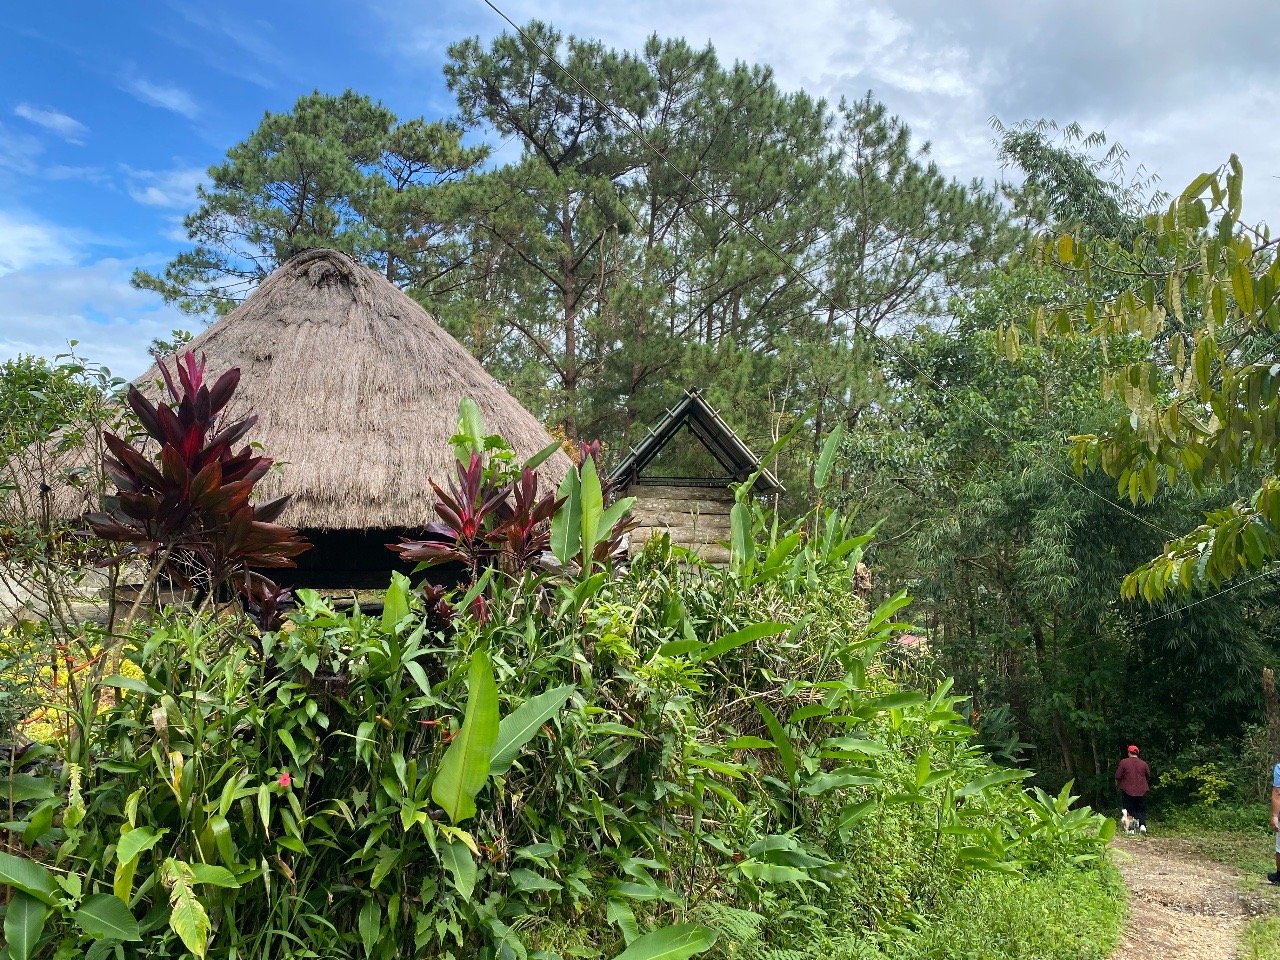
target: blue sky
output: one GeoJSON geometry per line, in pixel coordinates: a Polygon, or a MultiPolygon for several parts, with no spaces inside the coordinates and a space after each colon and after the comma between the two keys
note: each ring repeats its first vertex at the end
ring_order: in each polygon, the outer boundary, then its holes
{"type": "MultiPolygon", "coordinates": [[[[205,169],[254,127],[264,112],[286,110],[302,92],[352,88],[380,99],[401,116],[448,117],[454,106],[440,76],[448,42],[471,35],[493,36],[503,25],[479,0],[393,0],[245,3],[71,1],[14,5],[0,30],[0,360],[22,352],[52,355],[76,337],[84,354],[127,376],[141,372],[150,338],[201,324],[127,284],[134,267],[158,268],[185,244],[179,227],[205,169]]],[[[1059,4],[1001,0],[865,0],[648,0],[616,5],[578,0],[509,0],[503,5],[519,23],[540,16],[567,31],[633,47],[652,32],[714,42],[722,56],[770,63],[782,83],[834,99],[873,91],[929,141],[944,169],[960,177],[997,175],[987,120],[1045,116],[1104,129],[1173,189],[1237,151],[1244,157],[1254,215],[1280,224],[1280,135],[1274,128],[1275,92],[1280,86],[1266,0],[1247,0],[1206,18],[1203,4],[1175,0],[1117,5],[1107,0],[1059,4]]]]}

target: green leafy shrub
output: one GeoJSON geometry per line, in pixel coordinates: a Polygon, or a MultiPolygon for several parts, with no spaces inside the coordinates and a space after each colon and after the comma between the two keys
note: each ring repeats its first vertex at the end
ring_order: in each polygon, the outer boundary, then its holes
{"type": "Polygon", "coordinates": [[[629,960],[729,951],[729,919],[751,910],[767,919],[754,934],[761,956],[777,957],[815,941],[814,926],[830,928],[845,956],[861,956],[894,931],[922,928],[977,875],[1035,876],[1099,860],[1110,830],[1092,811],[1019,787],[1027,772],[998,766],[980,749],[946,680],[925,690],[908,688],[880,655],[909,599],[899,594],[871,612],[853,592],[851,572],[867,539],[836,513],[821,511],[784,530],[740,499],[731,569],[709,568],[659,539],[625,570],[611,569],[611,514],[587,467],[580,481],[550,523],[552,547],[579,558],[563,575],[485,565],[457,597],[395,577],[378,616],[335,609],[307,590],[278,630],[258,634],[242,616],[161,618],[125,652],[138,675],[106,678],[120,697],[82,705],[76,763],[5,782],[24,796],[8,834],[24,855],[0,855],[0,880],[14,891],[6,919],[24,945],[10,960],[49,956],[359,958],[414,956],[502,958],[618,955],[629,960]]]}

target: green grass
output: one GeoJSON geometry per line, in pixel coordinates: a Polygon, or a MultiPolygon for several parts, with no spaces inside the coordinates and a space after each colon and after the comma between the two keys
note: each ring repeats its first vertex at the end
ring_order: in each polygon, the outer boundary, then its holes
{"type": "Polygon", "coordinates": [[[1233,866],[1255,877],[1260,877],[1275,869],[1274,835],[1270,827],[1270,809],[1267,803],[1244,805],[1193,806],[1167,811],[1158,825],[1153,822],[1152,829],[1185,841],[1196,854],[1207,859],[1233,866]]]}
{"type": "Polygon", "coordinates": [[[884,947],[885,955],[893,960],[1105,960],[1117,943],[1125,915],[1125,895],[1122,881],[1114,867],[1108,865],[1100,870],[1064,869],[1032,878],[985,875],[966,885],[936,920],[904,941],[884,947]]]}
{"type": "Polygon", "coordinates": [[[1252,919],[1246,927],[1241,940],[1241,960],[1280,960],[1280,917],[1252,919]]]}

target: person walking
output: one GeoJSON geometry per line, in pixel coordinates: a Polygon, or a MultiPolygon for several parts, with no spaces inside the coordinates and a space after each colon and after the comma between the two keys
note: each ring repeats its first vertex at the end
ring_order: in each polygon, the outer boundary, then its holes
{"type": "MultiPolygon", "coordinates": [[[[1147,833],[1146,803],[1150,787],[1151,772],[1149,765],[1139,757],[1139,746],[1130,744],[1127,749],[1127,756],[1121,760],[1115,772],[1115,781],[1123,797],[1124,807],[1137,822],[1139,831],[1143,833],[1147,833]]],[[[1280,872],[1280,854],[1278,854],[1277,868],[1280,872]]]]}
{"type": "Polygon", "coordinates": [[[1277,763],[1273,770],[1273,779],[1271,795],[1271,825],[1275,832],[1276,872],[1267,874],[1268,880],[1273,884],[1280,885],[1280,763],[1277,763]]]}

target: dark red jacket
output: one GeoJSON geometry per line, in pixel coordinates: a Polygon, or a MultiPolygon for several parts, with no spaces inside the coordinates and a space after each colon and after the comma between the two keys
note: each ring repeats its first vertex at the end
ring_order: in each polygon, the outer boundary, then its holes
{"type": "Polygon", "coordinates": [[[1115,773],[1115,780],[1118,788],[1125,794],[1136,797],[1145,796],[1149,790],[1149,782],[1151,774],[1150,767],[1146,762],[1135,756],[1128,756],[1120,762],[1115,773]]]}

